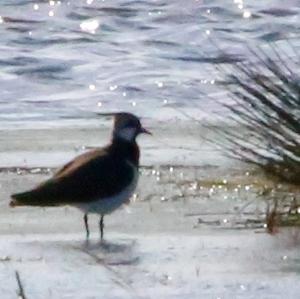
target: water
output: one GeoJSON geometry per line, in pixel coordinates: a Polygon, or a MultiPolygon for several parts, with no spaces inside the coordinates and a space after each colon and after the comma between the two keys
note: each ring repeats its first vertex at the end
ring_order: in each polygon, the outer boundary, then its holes
{"type": "Polygon", "coordinates": [[[51,1],[5,0],[0,3],[0,32],[1,36],[0,49],[0,82],[1,86],[0,109],[0,121],[3,126],[17,123],[34,125],[43,122],[51,124],[63,124],[66,119],[79,123],[96,118],[94,111],[112,111],[127,110],[143,116],[166,121],[177,117],[184,118],[180,111],[191,113],[199,118],[210,117],[211,110],[216,109],[218,104],[204,95],[211,94],[215,97],[224,97],[224,91],[216,84],[217,75],[214,65],[219,62],[237,60],[248,55],[244,43],[257,44],[268,42],[276,42],[280,45],[281,40],[290,39],[296,45],[299,38],[299,27],[300,1],[292,0],[282,2],[278,0],[262,1],[223,0],[219,1],[188,1],[171,0],[165,1],[93,0],[51,1]],[[231,55],[229,60],[217,48],[216,44],[231,55]]]}

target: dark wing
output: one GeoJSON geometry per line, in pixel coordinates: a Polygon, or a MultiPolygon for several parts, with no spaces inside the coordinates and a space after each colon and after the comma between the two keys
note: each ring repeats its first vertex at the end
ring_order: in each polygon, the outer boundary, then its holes
{"type": "Polygon", "coordinates": [[[111,155],[108,150],[97,150],[81,155],[66,165],[61,169],[50,179],[36,188],[30,191],[18,194],[12,195],[11,206],[22,205],[47,206],[52,206],[81,203],[112,196],[120,192],[123,188],[131,183],[134,176],[134,169],[126,161],[111,155]]]}
{"type": "Polygon", "coordinates": [[[71,172],[92,160],[95,158],[99,158],[103,156],[105,156],[109,153],[107,153],[108,147],[98,149],[84,153],[78,156],[74,159],[69,162],[59,169],[56,172],[53,177],[53,178],[57,178],[61,176],[63,176],[71,172]]]}

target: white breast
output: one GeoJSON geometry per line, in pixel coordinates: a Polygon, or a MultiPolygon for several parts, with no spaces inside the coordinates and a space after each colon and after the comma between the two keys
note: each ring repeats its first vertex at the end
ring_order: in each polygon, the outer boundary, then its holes
{"type": "Polygon", "coordinates": [[[139,174],[138,168],[133,164],[131,162],[127,161],[127,162],[134,170],[134,177],[131,183],[123,190],[119,193],[114,196],[105,198],[103,198],[84,204],[79,204],[77,207],[83,211],[85,213],[95,213],[103,215],[111,213],[129,200],[133,193],[136,188],[138,180],[139,174]]]}

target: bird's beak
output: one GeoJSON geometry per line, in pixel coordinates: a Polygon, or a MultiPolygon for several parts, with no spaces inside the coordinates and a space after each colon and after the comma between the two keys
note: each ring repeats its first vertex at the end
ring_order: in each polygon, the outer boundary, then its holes
{"type": "Polygon", "coordinates": [[[142,126],[139,133],[151,135],[153,134],[148,130],[143,127],[142,126]]]}

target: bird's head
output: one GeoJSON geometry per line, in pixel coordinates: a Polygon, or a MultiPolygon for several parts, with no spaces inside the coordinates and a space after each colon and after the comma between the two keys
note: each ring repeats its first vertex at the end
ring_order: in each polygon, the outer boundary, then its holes
{"type": "Polygon", "coordinates": [[[114,120],[113,137],[115,139],[119,139],[124,140],[130,142],[134,142],[136,138],[139,134],[152,134],[148,130],[143,127],[138,117],[130,113],[124,112],[118,112],[120,113],[109,114],[114,116],[114,120]]]}
{"type": "Polygon", "coordinates": [[[114,127],[113,132],[113,136],[116,138],[120,138],[129,142],[134,141],[139,134],[151,134],[150,132],[141,125],[140,119],[136,116],[132,114],[122,112],[124,113],[119,113],[115,115],[114,127]]]}

